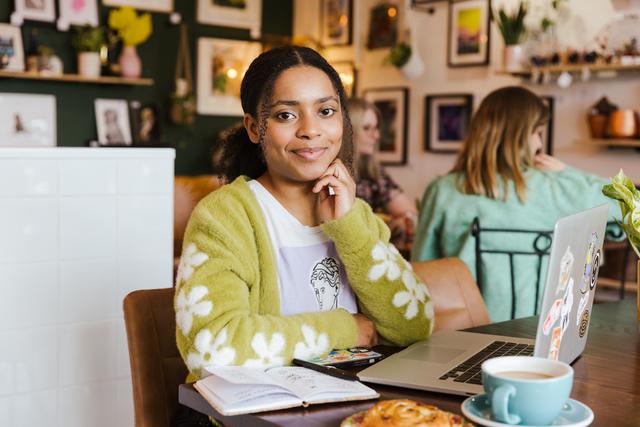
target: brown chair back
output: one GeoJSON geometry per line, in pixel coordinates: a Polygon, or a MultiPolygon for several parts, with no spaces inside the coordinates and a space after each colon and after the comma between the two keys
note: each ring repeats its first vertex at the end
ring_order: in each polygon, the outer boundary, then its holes
{"type": "Polygon", "coordinates": [[[435,324],[434,331],[441,330],[458,330],[490,323],[488,311],[477,286],[467,266],[459,258],[445,258],[431,261],[412,262],[412,266],[415,272],[428,287],[434,304],[435,324]]]}
{"type": "Polygon", "coordinates": [[[173,306],[174,288],[141,290],[131,292],[125,297],[123,305],[128,344],[133,390],[135,427],[169,427],[178,405],[178,386],[186,380],[187,369],[177,349],[175,339],[175,314],[173,306]]]}

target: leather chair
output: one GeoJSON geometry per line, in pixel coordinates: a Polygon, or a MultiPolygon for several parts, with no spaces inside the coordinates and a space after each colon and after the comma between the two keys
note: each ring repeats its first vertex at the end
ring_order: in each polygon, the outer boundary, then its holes
{"type": "Polygon", "coordinates": [[[416,262],[411,262],[415,272],[428,287],[434,304],[435,324],[434,331],[443,330],[458,330],[491,323],[488,312],[479,290],[469,270],[464,262],[457,258],[444,258],[444,259],[416,262]]]}
{"type": "Polygon", "coordinates": [[[184,382],[187,375],[187,369],[176,347],[175,334],[175,315],[173,306],[174,288],[141,290],[131,292],[125,297],[123,305],[129,352],[133,389],[135,427],[170,427],[172,419],[176,412],[178,404],[178,385],[184,382]]]}

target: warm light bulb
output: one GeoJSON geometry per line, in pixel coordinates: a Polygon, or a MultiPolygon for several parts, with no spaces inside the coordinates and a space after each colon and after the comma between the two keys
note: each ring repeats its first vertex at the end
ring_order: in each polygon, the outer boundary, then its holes
{"type": "Polygon", "coordinates": [[[354,80],[352,75],[343,73],[340,73],[339,77],[344,84],[345,85],[349,85],[353,84],[353,80],[354,80]]]}
{"type": "Polygon", "coordinates": [[[389,7],[387,12],[389,17],[394,19],[397,14],[397,9],[394,7],[389,7]]]}
{"type": "Polygon", "coordinates": [[[340,25],[345,26],[348,24],[348,18],[346,14],[342,14],[344,15],[341,15],[339,20],[340,24],[340,25]]]}
{"type": "Polygon", "coordinates": [[[227,70],[227,77],[231,79],[235,79],[238,75],[237,69],[231,68],[227,70]]]}

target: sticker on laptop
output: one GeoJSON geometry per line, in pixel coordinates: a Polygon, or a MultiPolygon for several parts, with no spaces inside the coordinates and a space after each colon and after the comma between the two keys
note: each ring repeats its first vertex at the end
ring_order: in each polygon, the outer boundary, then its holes
{"type": "Polygon", "coordinates": [[[573,282],[571,279],[567,288],[564,295],[562,303],[561,316],[561,331],[563,336],[568,326],[570,314],[573,306],[573,298],[574,300],[573,291],[573,282]]]}
{"type": "Polygon", "coordinates": [[[581,296],[580,300],[578,304],[578,309],[576,315],[576,326],[579,326],[582,313],[586,306],[588,302],[590,294],[590,291],[586,291],[588,292],[582,296],[581,296]]]}
{"type": "Polygon", "coordinates": [[[564,255],[562,256],[557,291],[556,289],[556,294],[561,294],[559,293],[564,292],[571,278],[571,275],[575,258],[571,250],[569,245],[565,251],[564,255]]]}
{"type": "Polygon", "coordinates": [[[586,333],[588,327],[589,321],[589,310],[585,310],[582,314],[580,319],[579,332],[579,337],[582,338],[586,333]]]}
{"type": "Polygon", "coordinates": [[[553,360],[558,360],[558,359],[562,338],[561,326],[560,328],[559,326],[554,328],[552,333],[551,342],[549,350],[548,357],[553,360]]]}
{"type": "MultiPolygon", "coordinates": [[[[585,294],[590,287],[593,278],[594,268],[594,261],[597,257],[599,262],[599,255],[597,256],[596,251],[596,244],[598,239],[596,233],[592,232],[589,239],[589,242],[585,259],[585,264],[583,270],[583,274],[581,283],[580,288],[580,293],[585,294]]],[[[592,285],[595,286],[595,283],[592,285]]]]}
{"type": "Polygon", "coordinates": [[[543,324],[543,334],[548,335],[550,331],[552,326],[554,325],[560,314],[562,305],[562,299],[556,299],[552,304],[547,315],[543,324]]]}
{"type": "Polygon", "coordinates": [[[593,265],[591,273],[590,290],[593,290],[595,287],[597,279],[601,256],[601,252],[599,249],[596,253],[593,263],[593,265]]]}

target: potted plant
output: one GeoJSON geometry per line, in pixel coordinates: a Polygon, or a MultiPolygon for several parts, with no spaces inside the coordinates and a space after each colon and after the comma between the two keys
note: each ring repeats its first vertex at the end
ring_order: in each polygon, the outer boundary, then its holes
{"type": "Polygon", "coordinates": [[[139,78],[142,72],[142,64],[139,56],[136,50],[136,46],[146,41],[152,32],[152,25],[151,16],[147,13],[138,16],[135,10],[130,7],[122,7],[109,13],[108,23],[110,28],[116,30],[123,43],[123,48],[119,58],[120,71],[122,76],[130,78],[139,78]]]}
{"type": "Polygon", "coordinates": [[[521,1],[515,13],[507,14],[503,8],[499,9],[497,14],[496,21],[503,38],[505,45],[503,55],[503,65],[506,71],[516,71],[522,69],[524,56],[524,50],[522,44],[526,31],[524,22],[527,12],[527,8],[524,2],[521,1]]]}
{"type": "Polygon", "coordinates": [[[414,52],[411,46],[405,42],[398,42],[391,50],[385,58],[385,63],[394,65],[400,70],[405,77],[410,80],[418,77],[424,72],[424,64],[418,54],[414,52]]]}
{"type": "Polygon", "coordinates": [[[78,54],[77,58],[78,72],[81,76],[89,78],[96,78],[100,76],[101,64],[100,51],[104,43],[104,32],[102,27],[93,27],[86,25],[84,26],[75,26],[72,40],[72,44],[78,54]]]}

